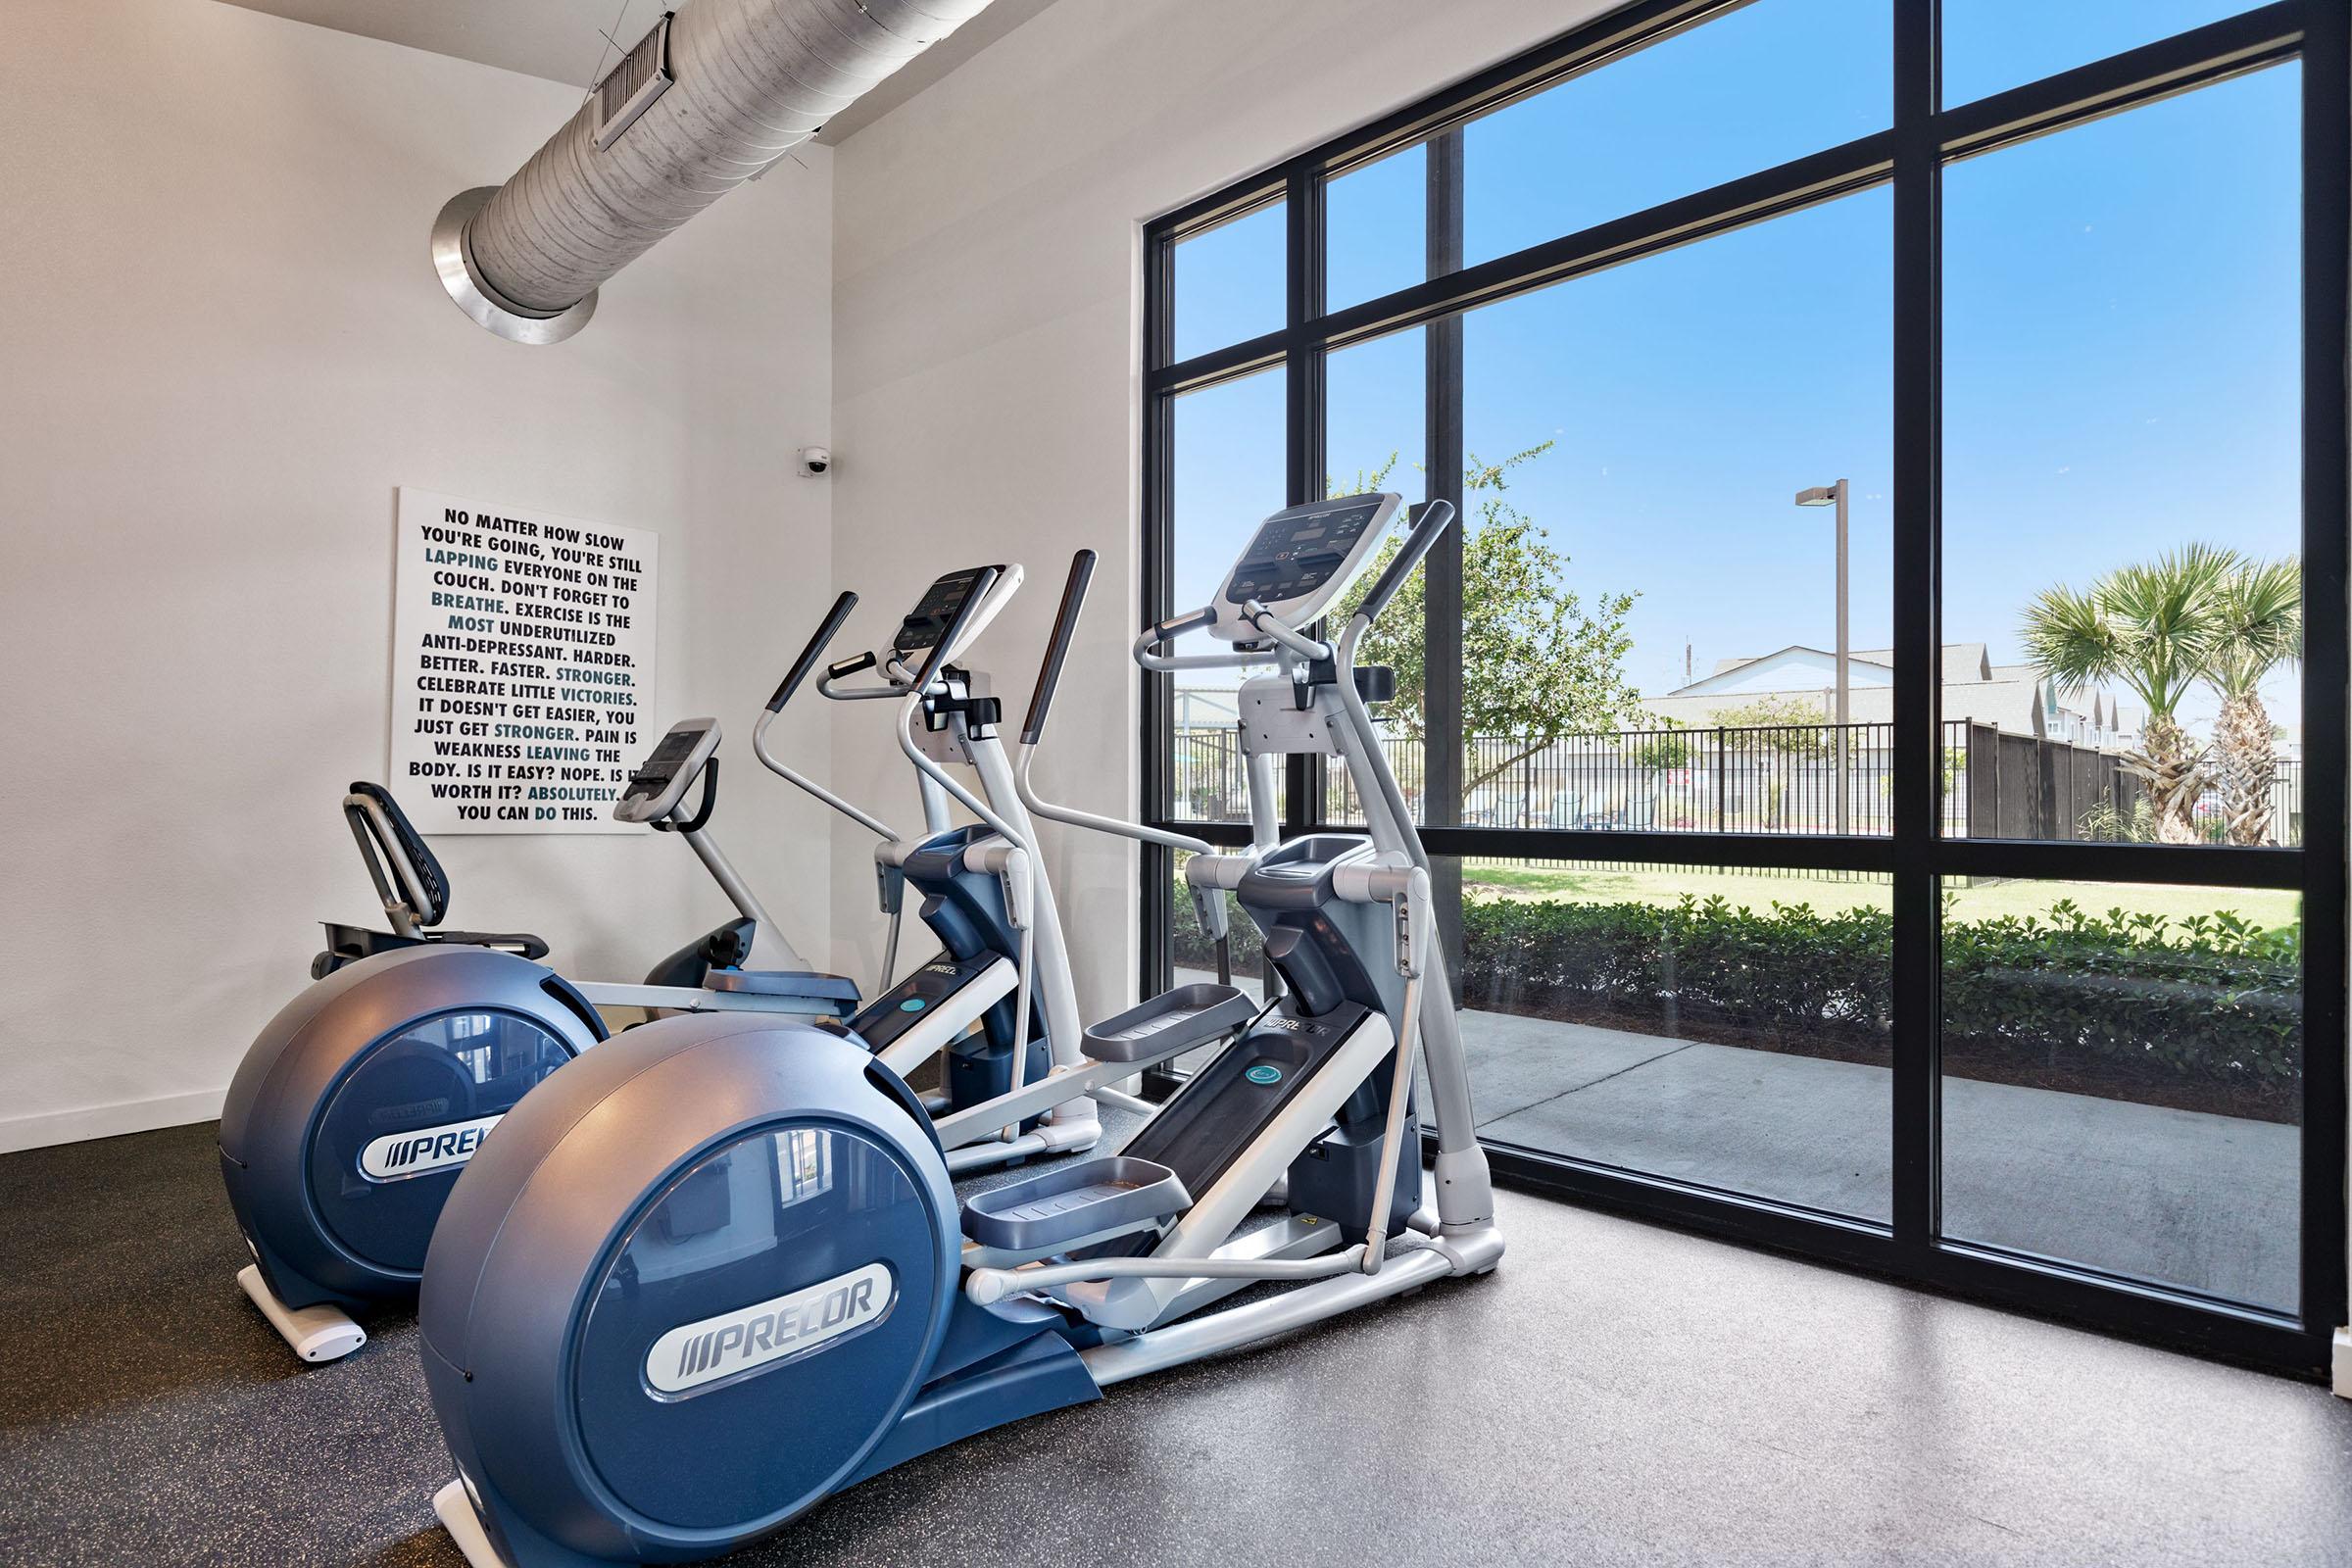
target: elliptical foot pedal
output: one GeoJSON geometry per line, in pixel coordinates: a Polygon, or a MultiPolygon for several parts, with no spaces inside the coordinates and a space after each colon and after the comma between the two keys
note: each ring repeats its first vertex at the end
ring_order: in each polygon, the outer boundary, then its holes
{"type": "Polygon", "coordinates": [[[329,1304],[290,1309],[270,1289],[257,1265],[248,1263],[236,1275],[238,1285],[301,1359],[312,1364],[337,1360],[361,1348],[367,1342],[367,1332],[347,1315],[329,1304]]]}
{"type": "Polygon", "coordinates": [[[966,1260],[986,1266],[1031,1261],[1150,1228],[1191,1207],[1193,1200],[1178,1176],[1163,1164],[1124,1155],[1110,1155],[1050,1170],[1030,1178],[976,1195],[962,1206],[962,1231],[985,1256],[966,1260]]]}
{"type": "Polygon", "coordinates": [[[1080,1048],[1085,1055],[1100,1062],[1144,1063],[1169,1056],[1229,1035],[1255,1015],[1258,1006],[1236,987],[1213,982],[1201,982],[1180,987],[1087,1029],[1080,1048]]]}

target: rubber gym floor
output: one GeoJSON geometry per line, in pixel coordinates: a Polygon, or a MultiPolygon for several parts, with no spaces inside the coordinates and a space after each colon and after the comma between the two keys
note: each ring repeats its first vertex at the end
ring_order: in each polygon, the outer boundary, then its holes
{"type": "MultiPolygon", "coordinates": [[[[2352,1406],[2316,1387],[2197,1360],[1508,1192],[1497,1202],[1511,1250],[1494,1277],[1448,1283],[1256,1349],[1113,1389],[1106,1398],[936,1452],[833,1499],[738,1564],[1096,1563],[2321,1563],[2352,1558],[2352,1406]]],[[[427,1501],[448,1473],[405,1316],[371,1322],[372,1342],[347,1362],[300,1368],[232,1283],[242,1253],[215,1171],[212,1124],[0,1156],[0,1560],[10,1564],[362,1564],[376,1568],[460,1568],[427,1501]]]]}

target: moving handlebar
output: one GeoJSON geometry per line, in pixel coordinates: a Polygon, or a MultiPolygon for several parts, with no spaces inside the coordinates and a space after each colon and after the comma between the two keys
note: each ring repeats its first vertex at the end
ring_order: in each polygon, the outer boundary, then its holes
{"type": "Polygon", "coordinates": [[[1079,611],[1083,605],[1097,562],[1097,552],[1083,548],[1075,554],[1056,613],[1054,627],[1024,722],[1021,738],[1024,747],[1038,745],[1073,637],[1079,611]]]}
{"type": "Polygon", "coordinates": [[[838,597],[822,622],[774,693],[765,708],[770,714],[780,712],[816,665],[827,648],[858,602],[858,596],[853,591],[844,590],[838,597]]]}

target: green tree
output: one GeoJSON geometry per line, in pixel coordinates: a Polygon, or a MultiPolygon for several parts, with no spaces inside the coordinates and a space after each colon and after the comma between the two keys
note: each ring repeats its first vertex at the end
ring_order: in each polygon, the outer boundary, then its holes
{"type": "Polygon", "coordinates": [[[2139,749],[2125,753],[2125,766],[2146,782],[2159,842],[2190,844],[2199,840],[2192,809],[2206,780],[2202,752],[2178,717],[2180,706],[2207,669],[2217,645],[2224,590],[2241,564],[2232,552],[2194,542],[2152,563],[2119,567],[2080,591],[2062,584],[2042,591],[2023,615],[2022,636],[2029,658],[2072,694],[2103,681],[2120,682],[2139,698],[2147,712],[2139,749]]]}
{"type": "MultiPolygon", "coordinates": [[[[1463,494],[1471,514],[1463,529],[1462,733],[1467,740],[1504,740],[1495,749],[1471,748],[1464,770],[1464,797],[1572,733],[1615,730],[1639,711],[1639,696],[1626,680],[1622,663],[1633,642],[1625,626],[1636,593],[1597,594],[1589,612],[1579,594],[1565,586],[1569,559],[1509,497],[1511,471],[1551,449],[1549,441],[1493,464],[1469,457],[1463,494]]],[[[1361,660],[1394,667],[1397,694],[1386,711],[1409,738],[1427,742],[1426,568],[1414,570],[1359,650],[1361,660]]],[[[1351,590],[1334,607],[1333,625],[1345,622],[1401,542],[1392,538],[1351,590]]],[[[1351,487],[1330,486],[1335,496],[1381,488],[1397,465],[1394,455],[1378,470],[1360,471],[1351,487]]]]}
{"type": "Polygon", "coordinates": [[[1684,732],[1689,726],[1671,716],[1654,720],[1655,728],[1636,733],[1641,737],[1628,747],[1626,756],[1636,766],[1654,771],[1674,770],[1689,766],[1694,754],[1690,738],[1684,732]]]}
{"type": "Polygon", "coordinates": [[[1765,695],[1745,704],[1712,709],[1709,712],[1709,723],[1720,728],[1763,731],[1761,742],[1772,749],[1798,758],[1820,758],[1832,749],[1833,726],[1819,700],[1784,695],[1765,695]]]}
{"type": "Polygon", "coordinates": [[[2240,561],[2220,586],[2215,603],[2215,625],[2203,671],[2222,702],[2215,723],[2215,749],[2229,843],[2259,846],[2271,840],[2272,787],[2277,768],[2274,725],[2259,693],[2260,682],[2274,670],[2301,658],[2303,638],[2303,579],[2299,561],[2292,557],[2270,563],[2240,561]]]}

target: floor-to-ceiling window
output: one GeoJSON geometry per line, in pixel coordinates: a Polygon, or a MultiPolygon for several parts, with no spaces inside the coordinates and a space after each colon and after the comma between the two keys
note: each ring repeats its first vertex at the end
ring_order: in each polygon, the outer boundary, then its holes
{"type": "MultiPolygon", "coordinates": [[[[1461,515],[1365,651],[1399,673],[1387,750],[1432,849],[1485,1136],[1506,1175],[1585,1198],[2246,1358],[2316,1370],[2343,1308],[2347,18],[2339,0],[2056,6],[2002,0],[1648,0],[1152,224],[1147,258],[1146,613],[1199,605],[1258,516],[1287,504],[1373,487],[1453,502],[1461,515]]],[[[1217,842],[1249,838],[1231,685],[1158,678],[1147,686],[1147,815],[1217,842]]],[[[1211,962],[1165,853],[1148,856],[1145,974],[1162,983],[1211,962]]],[[[1286,833],[1349,822],[1357,795],[1336,760],[1292,759],[1277,803],[1286,833]]]]}

